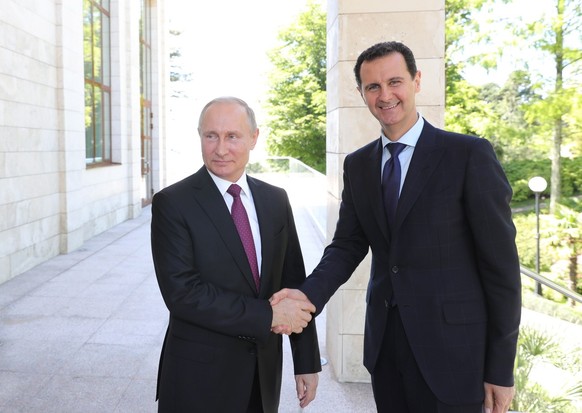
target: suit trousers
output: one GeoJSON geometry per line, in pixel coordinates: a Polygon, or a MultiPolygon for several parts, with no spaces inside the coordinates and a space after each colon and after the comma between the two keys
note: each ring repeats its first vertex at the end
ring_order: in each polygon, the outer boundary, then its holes
{"type": "Polygon", "coordinates": [[[375,367],[372,374],[372,381],[373,391],[378,413],[482,413],[482,404],[458,406],[447,405],[438,400],[425,381],[412,352],[405,332],[397,306],[388,308],[388,317],[381,350],[375,367]]]}

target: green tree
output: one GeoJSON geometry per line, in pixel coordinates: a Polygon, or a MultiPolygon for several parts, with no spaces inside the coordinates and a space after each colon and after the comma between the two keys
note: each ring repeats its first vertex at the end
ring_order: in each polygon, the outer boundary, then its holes
{"type": "Polygon", "coordinates": [[[525,155],[531,159],[533,155],[551,158],[550,210],[553,215],[562,196],[561,169],[562,157],[569,156],[573,157],[580,154],[582,137],[581,93],[582,57],[582,0],[549,0],[543,4],[551,6],[543,17],[527,22],[524,17],[517,18],[501,16],[493,11],[512,0],[446,0],[447,61],[446,66],[447,90],[445,119],[449,128],[463,132],[476,134],[490,139],[500,154],[512,158],[525,155]],[[503,55],[511,58],[514,66],[517,70],[502,89],[486,86],[480,89],[467,83],[462,77],[463,69],[470,65],[477,65],[486,69],[494,69],[503,55]],[[519,146],[533,148],[537,151],[526,155],[522,150],[514,150],[519,146]],[[528,53],[514,53],[524,50],[528,53]],[[544,62],[537,65],[531,62],[544,62]]]}
{"type": "Polygon", "coordinates": [[[467,37],[466,33],[475,33],[479,31],[478,23],[473,17],[475,12],[479,10],[484,4],[486,0],[445,0],[445,97],[445,123],[448,129],[456,132],[481,136],[482,126],[489,117],[486,106],[479,98],[480,89],[469,83],[463,78],[462,73],[467,63],[462,58],[463,52],[467,37]]]}
{"type": "Polygon", "coordinates": [[[192,81],[192,73],[185,68],[182,53],[182,48],[184,47],[182,37],[182,31],[175,29],[169,29],[169,46],[170,52],[169,57],[169,61],[171,89],[172,92],[171,97],[175,98],[188,97],[185,85],[192,81]]]}
{"type": "Polygon", "coordinates": [[[503,86],[492,83],[484,85],[480,90],[479,97],[480,101],[487,105],[489,118],[483,120],[480,136],[486,138],[491,141],[498,155],[504,163],[518,159],[540,159],[544,157],[546,146],[541,141],[535,124],[528,124],[526,117],[528,107],[538,102],[541,98],[536,92],[531,82],[529,73],[524,70],[516,70],[510,74],[506,82],[503,86]]]}
{"type": "MultiPolygon", "coordinates": [[[[579,266],[579,257],[582,252],[582,212],[564,205],[558,203],[556,213],[552,216],[553,222],[551,224],[552,231],[544,235],[546,235],[551,246],[557,248],[560,260],[564,261],[568,264],[566,269],[568,281],[568,287],[573,291],[579,293],[581,292],[578,286],[579,280],[579,274],[578,270],[579,266]]],[[[576,302],[571,299],[571,305],[575,306],[576,302]]],[[[581,201],[572,201],[580,203],[581,201]]]]}
{"type": "Polygon", "coordinates": [[[265,107],[268,115],[267,125],[269,129],[267,140],[267,150],[274,155],[294,157],[325,174],[326,116],[326,14],[317,3],[309,2],[305,11],[300,14],[295,22],[280,32],[278,36],[279,45],[268,53],[274,68],[269,77],[270,90],[265,107]]]}
{"type": "Polygon", "coordinates": [[[582,54],[580,47],[582,43],[582,0],[551,0],[554,13],[541,20],[521,24],[511,21],[510,26],[523,47],[539,53],[549,64],[543,66],[538,85],[541,93],[544,97],[530,106],[526,116],[529,121],[538,123],[551,141],[550,156],[552,162],[550,192],[550,213],[554,214],[561,199],[561,176],[560,171],[563,143],[575,137],[580,138],[580,125],[570,123],[574,118],[570,115],[574,106],[580,98],[580,81],[582,54]]]}

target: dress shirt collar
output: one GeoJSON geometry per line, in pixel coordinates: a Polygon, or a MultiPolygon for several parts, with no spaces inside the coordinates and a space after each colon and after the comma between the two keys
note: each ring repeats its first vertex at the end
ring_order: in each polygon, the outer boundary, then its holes
{"type": "MultiPolygon", "coordinates": [[[[234,183],[221,178],[217,176],[207,169],[210,175],[220,192],[223,198],[227,192],[228,188],[234,183]]],[[[246,195],[250,199],[252,199],[252,195],[248,184],[247,177],[246,173],[243,174],[236,183],[236,184],[240,186],[242,190],[240,194],[246,195]]]]}
{"type": "MultiPolygon", "coordinates": [[[[397,142],[405,144],[405,145],[415,147],[422,131],[424,124],[424,119],[419,112],[417,121],[397,142]]],[[[381,130],[381,136],[383,148],[391,142],[385,135],[381,130]]]]}

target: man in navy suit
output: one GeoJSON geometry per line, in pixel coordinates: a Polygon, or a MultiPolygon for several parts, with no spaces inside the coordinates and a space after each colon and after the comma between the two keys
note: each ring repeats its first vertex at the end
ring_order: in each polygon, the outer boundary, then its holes
{"type": "Polygon", "coordinates": [[[346,282],[371,248],[372,254],[371,271],[366,300],[367,304],[364,343],[364,364],[371,374],[374,396],[379,412],[412,413],[455,413],[507,412],[514,394],[513,372],[521,310],[520,272],[510,208],[511,188],[489,142],[483,139],[449,132],[433,127],[417,113],[415,98],[421,87],[421,72],[417,70],[413,52],[398,41],[375,44],[360,55],[354,69],[358,90],[370,111],[381,125],[381,136],[347,156],[344,163],[343,188],[339,216],[333,240],[325,250],[321,261],[299,290],[284,290],[273,297],[274,304],[282,297],[306,298],[317,307],[317,315],[339,286],[346,282]],[[394,143],[403,150],[398,154],[399,172],[395,195],[384,195],[382,181],[390,176],[383,167],[390,159],[394,143]],[[391,204],[396,212],[386,212],[391,204]]]}
{"type": "Polygon", "coordinates": [[[163,346],[158,377],[158,410],[163,413],[222,412],[277,413],[279,404],[282,369],[282,337],[270,331],[272,326],[289,324],[293,333],[290,337],[295,372],[296,388],[300,406],[306,407],[315,397],[321,365],[315,325],[311,315],[316,309],[308,303],[291,299],[273,306],[267,301],[273,293],[285,287],[297,288],[305,279],[305,268],[288,197],[284,190],[246,175],[245,170],[250,151],[255,147],[259,132],[252,109],[242,100],[230,96],[210,101],[201,112],[198,128],[204,165],[199,171],[181,181],[158,192],[153,198],[151,231],[152,251],[157,279],[162,295],[170,313],[169,324],[163,346]],[[239,236],[234,210],[237,203],[242,203],[247,217],[247,232],[239,236]],[[249,247],[253,249],[252,256],[246,251],[249,247]]]}

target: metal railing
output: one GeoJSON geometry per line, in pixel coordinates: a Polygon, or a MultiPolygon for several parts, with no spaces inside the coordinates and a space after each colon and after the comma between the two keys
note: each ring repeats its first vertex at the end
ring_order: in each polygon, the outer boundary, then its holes
{"type": "Polygon", "coordinates": [[[574,300],[582,304],[582,295],[576,293],[564,287],[529,269],[525,267],[521,266],[520,269],[521,274],[525,275],[546,286],[554,290],[570,299],[574,300]]]}
{"type": "Polygon", "coordinates": [[[292,157],[274,156],[270,156],[257,162],[248,164],[247,170],[251,175],[282,187],[286,189],[290,197],[291,203],[299,199],[302,206],[310,216],[323,242],[326,238],[327,206],[327,176],[317,171],[300,161],[292,157]]]}

